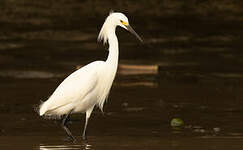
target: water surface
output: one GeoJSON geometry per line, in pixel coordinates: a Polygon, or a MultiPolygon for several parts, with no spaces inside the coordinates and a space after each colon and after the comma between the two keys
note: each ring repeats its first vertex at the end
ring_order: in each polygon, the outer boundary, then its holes
{"type": "Polygon", "coordinates": [[[27,30],[14,30],[0,37],[1,41],[0,50],[0,98],[1,102],[0,107],[0,145],[1,149],[38,149],[42,150],[51,149],[136,149],[192,150],[217,149],[224,150],[243,149],[243,122],[242,118],[243,110],[243,77],[242,44],[241,40],[242,30],[242,23],[232,25],[228,22],[199,19],[192,20],[168,19],[161,21],[157,18],[152,18],[141,27],[137,21],[133,23],[135,28],[145,41],[141,45],[133,36],[118,28],[118,33],[120,45],[120,64],[127,65],[146,65],[155,66],[156,71],[149,71],[119,70],[103,114],[97,108],[92,115],[88,128],[88,141],[82,141],[80,137],[84,122],[84,114],[72,115],[70,129],[78,140],[77,144],[69,142],[60,126],[60,121],[43,119],[34,111],[37,105],[48,98],[62,80],[78,67],[98,59],[105,60],[108,53],[102,45],[95,42],[98,32],[97,26],[100,22],[94,22],[89,26],[72,30],[60,27],[55,30],[47,27],[41,28],[31,28],[27,30]],[[182,128],[171,128],[170,121],[174,118],[181,118],[185,124],[182,128]]]}

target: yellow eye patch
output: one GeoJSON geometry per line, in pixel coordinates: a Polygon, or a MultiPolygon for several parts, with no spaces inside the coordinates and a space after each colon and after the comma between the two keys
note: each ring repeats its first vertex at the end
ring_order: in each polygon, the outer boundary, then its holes
{"type": "Polygon", "coordinates": [[[128,22],[126,22],[121,20],[120,22],[124,25],[127,26],[129,25],[128,22]]]}

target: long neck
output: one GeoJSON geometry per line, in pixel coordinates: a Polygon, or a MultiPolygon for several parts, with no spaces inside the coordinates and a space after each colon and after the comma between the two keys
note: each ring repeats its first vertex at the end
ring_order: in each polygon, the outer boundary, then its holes
{"type": "Polygon", "coordinates": [[[115,69],[115,73],[116,72],[118,64],[119,52],[118,44],[118,40],[116,35],[115,33],[115,29],[112,29],[108,31],[108,36],[109,50],[109,54],[107,60],[105,61],[115,69]]]}

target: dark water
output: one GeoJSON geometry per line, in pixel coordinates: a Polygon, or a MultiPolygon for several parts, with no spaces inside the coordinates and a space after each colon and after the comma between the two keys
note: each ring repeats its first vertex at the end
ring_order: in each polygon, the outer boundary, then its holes
{"type": "Polygon", "coordinates": [[[157,66],[158,70],[150,72],[129,73],[129,71],[117,75],[108,101],[103,114],[97,109],[93,113],[88,126],[88,141],[82,141],[80,137],[84,122],[84,115],[72,115],[70,129],[78,140],[75,144],[69,142],[59,124],[59,120],[46,120],[38,116],[35,110],[36,105],[47,99],[61,81],[69,74],[75,70],[77,66],[86,64],[97,59],[105,60],[108,53],[102,45],[95,42],[101,22],[91,22],[89,26],[71,29],[61,28],[54,29],[50,28],[34,28],[27,29],[23,28],[8,31],[1,35],[0,54],[0,98],[1,102],[0,107],[0,149],[38,149],[42,150],[53,149],[136,149],[192,150],[196,149],[200,150],[217,149],[224,150],[243,149],[243,143],[243,87],[242,34],[243,22],[229,22],[221,20],[191,19],[182,18],[178,19],[155,18],[149,19],[141,26],[141,18],[135,19],[131,23],[144,40],[142,45],[132,35],[120,29],[118,31],[120,46],[120,64],[157,66]],[[179,128],[171,128],[170,121],[174,118],[181,118],[185,125],[179,128]]]}

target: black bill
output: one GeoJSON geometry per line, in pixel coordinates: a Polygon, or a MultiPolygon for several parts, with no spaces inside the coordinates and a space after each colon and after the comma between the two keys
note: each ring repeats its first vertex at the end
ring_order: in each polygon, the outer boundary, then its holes
{"type": "Polygon", "coordinates": [[[126,27],[128,31],[129,31],[137,37],[140,41],[140,42],[144,42],[143,41],[140,36],[136,33],[130,25],[126,26],[126,27]]]}

